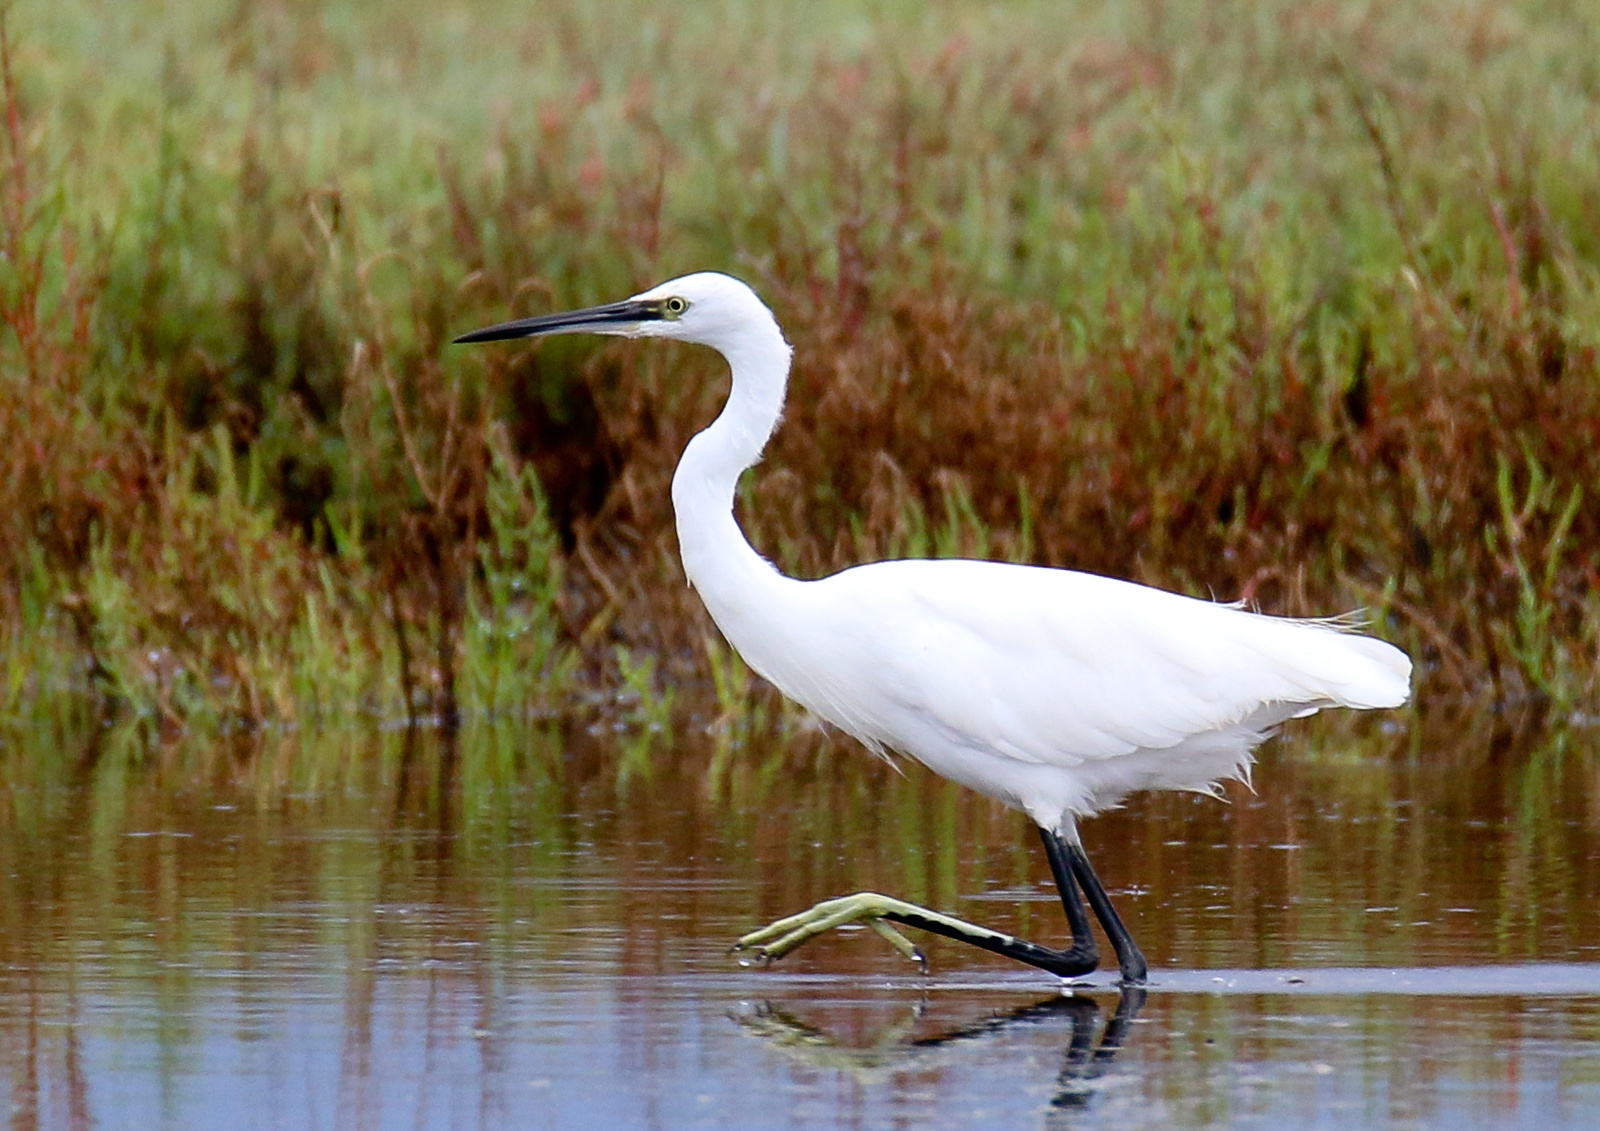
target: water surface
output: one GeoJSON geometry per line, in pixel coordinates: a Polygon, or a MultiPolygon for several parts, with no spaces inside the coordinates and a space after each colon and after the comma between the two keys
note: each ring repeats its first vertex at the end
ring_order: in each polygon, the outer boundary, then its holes
{"type": "Polygon", "coordinates": [[[869,931],[839,932],[766,969],[741,969],[725,952],[739,932],[824,897],[868,887],[1045,941],[1060,941],[1065,928],[1034,835],[1021,818],[916,771],[901,776],[843,743],[715,750],[694,733],[647,748],[578,734],[470,730],[452,755],[437,740],[371,732],[133,756],[95,742],[14,735],[0,796],[0,1069],[13,1127],[483,1128],[1250,1127],[1592,1127],[1600,1124],[1600,762],[1591,733],[1519,736],[1494,719],[1434,725],[1308,727],[1268,748],[1252,795],[1144,798],[1085,827],[1085,843],[1154,967],[1147,995],[1120,995],[1106,972],[1078,987],[942,940],[925,940],[933,972],[924,978],[869,931]]]}

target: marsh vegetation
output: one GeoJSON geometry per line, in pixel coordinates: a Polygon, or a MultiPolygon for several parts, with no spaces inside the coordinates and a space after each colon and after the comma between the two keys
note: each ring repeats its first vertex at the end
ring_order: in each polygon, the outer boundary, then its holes
{"type": "Polygon", "coordinates": [[[8,719],[110,714],[170,733],[412,717],[498,719],[603,712],[648,734],[693,700],[725,727],[777,724],[784,710],[717,641],[676,562],[666,486],[683,443],[717,409],[725,377],[709,352],[568,341],[490,352],[449,348],[454,334],[508,317],[618,298],[686,269],[721,268],[753,282],[798,347],[789,412],[764,465],[746,481],[742,520],[762,552],[802,576],[884,556],[961,553],[1084,568],[1296,615],[1357,608],[1420,661],[1419,698],[1592,710],[1600,638],[1600,86],[1600,20],[1574,4],[1436,2],[1392,7],[1342,3],[907,5],[623,5],[475,3],[160,5],[136,2],[15,7],[5,14],[0,180],[0,686],[8,719]]]}

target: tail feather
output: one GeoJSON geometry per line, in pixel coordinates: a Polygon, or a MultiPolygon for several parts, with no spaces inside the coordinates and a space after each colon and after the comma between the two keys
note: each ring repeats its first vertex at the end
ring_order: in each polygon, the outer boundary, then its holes
{"type": "Polygon", "coordinates": [[[1375,638],[1328,627],[1320,639],[1306,638],[1303,643],[1316,655],[1302,657],[1302,669],[1308,677],[1307,689],[1342,706],[1357,709],[1393,708],[1403,704],[1410,698],[1412,665],[1408,656],[1398,648],[1375,638]]]}

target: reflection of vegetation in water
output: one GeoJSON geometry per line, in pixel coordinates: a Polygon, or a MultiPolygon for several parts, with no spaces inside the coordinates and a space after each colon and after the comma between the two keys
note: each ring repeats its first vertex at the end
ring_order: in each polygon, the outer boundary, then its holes
{"type": "MultiPolygon", "coordinates": [[[[1171,861],[1170,887],[1205,881],[1197,873],[1223,869],[1197,936],[1181,948],[1180,965],[1292,966],[1326,960],[1312,940],[1361,938],[1362,964],[1403,965],[1459,955],[1463,961],[1535,960],[1579,956],[1597,885],[1577,866],[1600,828],[1600,750],[1590,730],[1545,731],[1535,722],[1494,714],[1435,717],[1391,744],[1380,727],[1354,731],[1336,723],[1320,724],[1299,741],[1283,738],[1269,748],[1256,782],[1273,801],[1236,797],[1221,833],[1189,832],[1180,816],[1191,807],[1176,798],[1151,805],[1159,825],[1148,832],[1158,858],[1171,861]]],[[[1196,826],[1211,824],[1195,811],[1196,826]]]]}
{"type": "MultiPolygon", "coordinates": [[[[617,789],[624,743],[523,718],[465,727],[452,743],[440,731],[352,729],[175,741],[90,719],[75,727],[7,728],[0,786],[0,1066],[43,1065],[41,1081],[69,1079],[76,1018],[108,991],[152,1025],[170,1071],[180,1072],[204,1032],[197,1018],[222,985],[285,977],[308,993],[338,979],[340,1039],[357,1050],[382,1037],[386,1001],[405,1000],[428,1033],[476,1032],[492,1067],[500,1021],[532,987],[570,989],[588,1010],[596,985],[614,988],[630,1025],[656,1008],[660,985],[688,972],[740,997],[786,998],[782,986],[879,987],[890,976],[907,996],[919,991],[898,957],[855,937],[821,941],[769,973],[737,971],[724,949],[738,934],[780,910],[846,889],[887,888],[961,914],[978,895],[985,922],[1043,939],[1065,930],[1026,821],[915,769],[902,775],[853,749],[801,731],[769,749],[760,737],[724,756],[715,733],[658,745],[646,788],[617,789]],[[720,788],[706,787],[720,757],[720,788]]],[[[1230,805],[1173,796],[1143,799],[1085,826],[1087,840],[1107,849],[1107,871],[1160,968],[1417,964],[1585,958],[1600,935],[1600,876],[1588,864],[1600,843],[1600,762],[1593,731],[1519,735],[1502,716],[1426,727],[1422,743],[1450,743],[1448,755],[1405,752],[1414,735],[1368,724],[1320,723],[1270,747],[1253,795],[1237,791],[1230,805]]],[[[1216,1082],[1255,1065],[1342,1063],[1342,1041],[1373,1044],[1372,1064],[1390,1065],[1394,1047],[1418,1050],[1475,1080],[1502,1081],[1518,1069],[1499,1044],[1463,1040],[1461,1025],[1500,1036],[1529,1027],[1520,1003],[1396,1002],[1321,1014],[1319,1005],[1155,996],[1115,1065],[1116,1094],[1189,1112],[1210,1102],[1221,1120],[1231,1111],[1216,1082]]],[[[809,1047],[851,1045],[885,1072],[958,1069],[1017,1026],[966,1042],[917,1045],[926,1028],[857,1039],[831,1007],[787,1002],[763,1024],[816,1029],[809,1047]]],[[[1038,1024],[1062,1026],[1037,1083],[1096,1104],[1113,1093],[1083,1084],[1078,1044],[1107,1019],[1048,1013],[1038,1024]]],[[[949,1004],[939,979],[995,970],[985,955],[931,940],[935,1004],[949,1004]]],[[[367,1063],[352,1053],[340,1071],[358,1083],[367,1063]]],[[[252,1017],[257,1035],[279,1023],[269,1009],[252,1017]]]]}
{"type": "MultiPolygon", "coordinates": [[[[578,835],[615,854],[637,840],[670,845],[681,859],[711,853],[740,895],[728,909],[728,941],[776,913],[840,891],[879,890],[1036,939],[1057,939],[1065,928],[1023,820],[913,766],[903,775],[854,747],[805,730],[749,734],[735,747],[722,731],[685,730],[657,742],[643,767],[631,739],[527,720],[469,726],[453,741],[442,733],[340,729],[167,741],[137,725],[107,727],[90,718],[77,725],[10,730],[0,764],[10,828],[50,825],[44,807],[70,794],[105,838],[97,852],[111,857],[121,830],[164,821],[189,822],[213,799],[285,820],[348,820],[366,836],[427,826],[449,837],[450,851],[498,856],[506,871],[540,875],[578,835]]],[[[1517,734],[1497,716],[1427,726],[1422,742],[1449,744],[1449,754],[1405,754],[1414,734],[1335,720],[1268,746],[1254,795],[1237,790],[1229,804],[1182,796],[1144,797],[1085,826],[1086,841],[1107,854],[1107,879],[1150,940],[1153,965],[1283,967],[1324,963],[1408,965],[1438,960],[1535,960],[1574,955],[1600,925],[1600,877],[1583,863],[1600,827],[1600,758],[1591,731],[1517,734]]],[[[817,941],[826,965],[872,960],[876,949],[846,939],[817,941]]],[[[930,939],[934,969],[958,969],[984,960],[930,939]]]]}

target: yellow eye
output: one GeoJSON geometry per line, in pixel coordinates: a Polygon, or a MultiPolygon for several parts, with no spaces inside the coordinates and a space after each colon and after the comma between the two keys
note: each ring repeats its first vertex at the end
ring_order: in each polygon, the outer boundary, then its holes
{"type": "Polygon", "coordinates": [[[671,296],[664,300],[661,308],[665,317],[670,320],[674,320],[679,317],[688,309],[689,303],[680,296],[671,296]]]}

